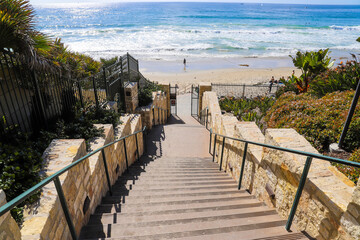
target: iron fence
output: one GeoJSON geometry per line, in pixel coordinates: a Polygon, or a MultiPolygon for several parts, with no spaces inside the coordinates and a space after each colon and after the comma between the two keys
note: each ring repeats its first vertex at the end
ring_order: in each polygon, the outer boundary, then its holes
{"type": "Polygon", "coordinates": [[[103,105],[110,101],[116,101],[120,111],[125,107],[124,83],[129,81],[133,82],[137,82],[139,87],[143,87],[149,82],[139,71],[138,61],[129,54],[124,55],[112,65],[102,69],[96,74],[83,79],[74,79],[63,76],[59,74],[42,71],[37,71],[31,70],[20,63],[11,52],[0,52],[0,134],[4,133],[14,126],[18,126],[22,132],[30,132],[37,131],[43,128],[47,128],[50,122],[61,117],[65,117],[70,113],[74,105],[78,102],[84,107],[85,103],[95,104],[98,107],[103,105]]]}
{"type": "Polygon", "coordinates": [[[25,132],[33,131],[47,125],[49,121],[67,113],[76,101],[73,90],[73,82],[68,78],[64,77],[59,74],[31,70],[23,65],[10,53],[0,53],[0,114],[1,118],[0,133],[6,132],[12,126],[19,126],[20,129],[25,132]]]}
{"type": "Polygon", "coordinates": [[[255,85],[237,84],[221,84],[211,83],[212,91],[216,92],[218,96],[223,97],[249,98],[250,98],[267,95],[272,95],[276,93],[276,92],[282,84],[277,84],[277,83],[270,86],[270,84],[255,85]]]}

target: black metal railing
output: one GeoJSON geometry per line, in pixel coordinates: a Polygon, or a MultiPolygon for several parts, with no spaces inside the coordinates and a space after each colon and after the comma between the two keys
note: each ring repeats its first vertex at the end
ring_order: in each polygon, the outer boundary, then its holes
{"type": "Polygon", "coordinates": [[[66,77],[56,73],[52,73],[48,72],[31,70],[22,64],[10,53],[0,52],[0,115],[1,119],[0,124],[0,134],[4,133],[12,126],[18,126],[22,132],[26,132],[33,131],[44,126],[47,126],[49,121],[64,114],[75,104],[76,100],[74,96],[73,81],[66,77]]]}
{"type": "Polygon", "coordinates": [[[120,110],[124,110],[125,104],[124,84],[128,81],[137,82],[139,87],[143,87],[149,82],[139,71],[139,65],[137,60],[129,54],[124,55],[112,65],[101,69],[98,73],[83,79],[73,79],[59,74],[42,71],[31,70],[22,64],[9,52],[0,52],[0,134],[9,130],[10,127],[17,126],[24,132],[33,132],[48,126],[50,121],[61,117],[69,113],[74,105],[78,102],[84,107],[85,103],[95,104],[98,107],[110,101],[116,101],[120,110]]]}

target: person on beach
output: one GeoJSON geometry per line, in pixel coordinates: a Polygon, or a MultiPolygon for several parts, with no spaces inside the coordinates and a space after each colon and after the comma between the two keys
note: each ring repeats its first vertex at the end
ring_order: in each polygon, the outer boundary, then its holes
{"type": "Polygon", "coordinates": [[[184,67],[184,71],[186,71],[186,61],[185,57],[183,61],[184,67]]]}
{"type": "Polygon", "coordinates": [[[273,75],[270,81],[269,89],[269,93],[271,93],[272,85],[273,85],[275,81],[274,77],[273,75]]]}

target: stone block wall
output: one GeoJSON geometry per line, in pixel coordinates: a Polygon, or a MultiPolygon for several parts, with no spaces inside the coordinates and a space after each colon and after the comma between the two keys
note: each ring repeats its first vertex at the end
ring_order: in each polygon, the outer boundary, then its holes
{"type": "MultiPolygon", "coordinates": [[[[102,153],[98,152],[60,176],[62,187],[75,228],[78,236],[82,227],[87,224],[90,216],[108,190],[108,186],[104,166],[102,153]]],[[[43,189],[39,202],[33,206],[28,207],[25,212],[25,219],[21,233],[23,239],[70,239],[70,233],[53,183],[49,183],[43,189]]],[[[52,142],[44,153],[44,158],[46,165],[44,172],[44,176],[49,176],[76,160],[84,156],[86,153],[85,141],[81,139],[63,140],[52,140],[52,142]]],[[[121,137],[142,129],[142,124],[140,115],[131,114],[121,118],[122,123],[114,130],[111,124],[98,124],[95,126],[104,128],[104,137],[100,137],[94,140],[91,144],[91,150],[94,150],[121,137]]],[[[124,143],[121,141],[104,150],[106,160],[108,167],[111,183],[113,184],[116,180],[126,169],[126,164],[124,152],[124,143]]],[[[139,156],[137,155],[135,136],[130,137],[126,139],[127,152],[129,167],[138,157],[143,154],[143,137],[141,132],[137,135],[139,150],[139,156]]]]}
{"type": "Polygon", "coordinates": [[[143,107],[141,107],[137,108],[135,112],[141,115],[142,121],[148,130],[153,128],[152,127],[155,125],[163,124],[166,123],[168,117],[166,115],[166,111],[162,111],[157,108],[167,109],[168,107],[168,103],[169,103],[167,95],[163,92],[161,91],[157,91],[159,92],[153,92],[153,101],[150,105],[143,107]]]}
{"type": "Polygon", "coordinates": [[[138,106],[139,102],[138,95],[138,84],[134,82],[129,82],[127,83],[126,83],[124,91],[125,91],[125,102],[126,112],[129,113],[133,113],[138,106]]]}
{"type": "Polygon", "coordinates": [[[199,104],[198,108],[199,106],[198,112],[200,113],[202,109],[205,109],[202,106],[203,102],[203,98],[204,92],[209,91],[211,91],[211,83],[199,83],[199,104]]]}
{"type": "MultiPolygon", "coordinates": [[[[17,240],[21,239],[21,235],[20,230],[17,224],[10,214],[10,212],[6,212],[3,216],[0,217],[0,239],[3,240],[17,240]]],[[[6,198],[5,192],[2,190],[0,190],[0,207],[6,204],[7,203],[6,198]]]]}
{"type": "MultiPolygon", "coordinates": [[[[316,239],[360,239],[360,185],[356,186],[328,162],[317,159],[313,159],[311,167],[293,223],[298,230],[303,230],[316,239]]],[[[261,147],[249,144],[247,151],[244,174],[242,182],[242,189],[247,189],[259,199],[263,201],[269,206],[275,208],[284,219],[288,217],[305,163],[306,157],[261,147]],[[275,194],[275,199],[271,198],[265,188],[267,185],[275,194]]],[[[216,93],[210,92],[204,92],[202,109],[208,107],[210,112],[209,121],[209,127],[216,133],[246,140],[256,142],[313,153],[318,153],[305,138],[292,129],[267,129],[264,136],[254,122],[239,122],[235,117],[222,115],[218,103],[216,93]]],[[[222,168],[235,179],[239,181],[240,170],[244,151],[244,143],[226,139],[224,148],[222,168]]],[[[219,164],[222,150],[222,138],[218,137],[215,150],[215,159],[219,164]]],[[[213,136],[211,146],[213,150],[214,140],[213,136]]]]}
{"type": "Polygon", "coordinates": [[[160,87],[161,87],[163,92],[165,93],[167,104],[167,116],[170,117],[171,113],[170,98],[170,85],[168,84],[161,84],[160,87]]]}

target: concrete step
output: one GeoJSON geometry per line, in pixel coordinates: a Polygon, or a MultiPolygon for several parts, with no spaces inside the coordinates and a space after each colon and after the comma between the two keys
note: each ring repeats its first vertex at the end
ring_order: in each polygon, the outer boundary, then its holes
{"type": "Polygon", "coordinates": [[[211,191],[225,189],[236,189],[238,185],[234,183],[229,183],[231,184],[208,185],[200,186],[191,186],[193,185],[184,186],[162,185],[164,186],[155,185],[157,186],[149,185],[143,185],[139,184],[131,185],[120,185],[120,184],[112,187],[112,191],[115,193],[120,194],[124,194],[140,192],[144,194],[146,194],[151,193],[151,194],[163,192],[172,193],[177,193],[187,191],[211,191]]]}
{"type": "MultiPolygon", "coordinates": [[[[152,191],[142,189],[136,190],[135,186],[133,190],[129,191],[118,190],[115,188],[112,189],[112,195],[113,197],[128,196],[133,196],[131,197],[137,196],[141,197],[143,196],[160,197],[162,198],[168,196],[168,197],[187,196],[199,196],[204,194],[211,195],[221,195],[222,193],[226,194],[230,191],[235,193],[238,190],[233,190],[237,188],[233,186],[231,186],[228,188],[222,186],[222,188],[218,188],[208,189],[210,188],[202,189],[176,189],[175,191],[171,189],[164,189],[167,191],[160,191],[150,190],[152,191]]],[[[107,196],[111,196],[111,195],[108,194],[107,196]]]]}
{"type": "Polygon", "coordinates": [[[151,187],[151,186],[156,187],[162,187],[160,188],[175,186],[173,187],[188,186],[204,186],[215,185],[232,184],[236,183],[232,179],[228,178],[227,180],[223,180],[203,181],[196,182],[192,181],[184,182],[185,181],[173,182],[165,182],[167,181],[161,182],[157,182],[151,183],[143,181],[133,180],[128,180],[120,182],[117,182],[116,185],[121,186],[129,186],[127,187],[134,186],[151,187]]]}
{"type": "Polygon", "coordinates": [[[178,201],[166,202],[159,202],[144,204],[131,203],[101,204],[96,209],[95,213],[99,214],[104,213],[128,213],[141,212],[168,211],[181,210],[190,212],[195,211],[202,211],[203,209],[217,207],[233,206],[235,205],[240,208],[260,206],[264,204],[259,202],[252,196],[241,198],[237,197],[217,198],[213,198],[197,200],[178,201]]]}
{"type": "Polygon", "coordinates": [[[140,214],[128,214],[125,218],[123,213],[110,214],[106,213],[93,215],[90,219],[88,225],[100,224],[117,224],[140,223],[145,223],[157,221],[173,221],[174,219],[181,220],[201,218],[207,218],[215,217],[232,218],[239,215],[245,215],[242,217],[247,217],[258,214],[258,216],[263,215],[265,216],[276,213],[275,211],[268,208],[264,206],[248,207],[238,207],[242,205],[236,205],[231,208],[219,207],[201,208],[201,211],[184,211],[176,210],[172,212],[159,211],[143,212],[140,214]]]}
{"type": "Polygon", "coordinates": [[[261,202],[244,190],[237,190],[237,183],[224,172],[220,172],[218,164],[212,162],[211,158],[205,159],[173,158],[169,159],[162,158],[154,160],[148,159],[137,162],[129,168],[129,173],[124,173],[117,181],[112,188],[112,196],[108,194],[103,198],[101,203],[91,217],[87,225],[82,228],[80,239],[143,239],[217,239],[288,240],[303,239],[305,235],[295,232],[287,233],[284,228],[286,222],[278,216],[275,210],[267,207],[261,202]]]}
{"type": "Polygon", "coordinates": [[[170,182],[178,181],[182,182],[183,180],[184,182],[191,181],[199,181],[218,180],[228,180],[229,178],[228,176],[220,175],[215,175],[211,176],[193,176],[195,175],[189,176],[185,176],[181,177],[175,176],[164,177],[152,176],[138,176],[126,176],[119,178],[117,182],[121,183],[128,180],[141,180],[146,182],[153,181],[172,181],[170,182]]]}
{"type": "Polygon", "coordinates": [[[140,228],[135,225],[131,226],[130,224],[125,225],[117,224],[96,225],[89,227],[85,227],[82,233],[82,238],[105,237],[115,237],[119,238],[132,237],[149,237],[150,240],[157,236],[159,240],[163,234],[168,238],[185,237],[185,236],[210,234],[224,232],[237,232],[258,229],[264,229],[281,226],[285,225],[286,221],[279,219],[278,215],[274,214],[273,215],[261,216],[255,216],[242,218],[241,216],[233,219],[226,219],[216,220],[216,218],[209,218],[197,219],[197,224],[191,221],[187,223],[175,222],[171,225],[165,224],[169,221],[165,221],[161,224],[156,224],[155,226],[147,225],[140,228]]]}
{"type": "MultiPolygon", "coordinates": [[[[148,179],[142,178],[142,182],[147,183],[145,184],[154,183],[160,183],[162,182],[167,183],[171,183],[178,182],[183,184],[186,183],[190,183],[194,182],[199,184],[200,183],[212,181],[229,181],[229,177],[223,176],[215,176],[213,177],[203,177],[195,178],[197,177],[181,178],[167,178],[169,179],[154,178],[148,179]]],[[[129,177],[124,179],[122,178],[118,180],[116,184],[135,184],[135,182],[139,182],[141,180],[140,179],[136,177],[132,178],[129,177]]]]}
{"type": "Polygon", "coordinates": [[[243,199],[251,198],[253,197],[247,194],[241,193],[237,190],[227,190],[229,191],[216,192],[212,192],[194,193],[185,195],[181,194],[163,195],[154,195],[132,196],[107,196],[103,198],[101,203],[104,204],[129,203],[135,204],[143,203],[143,204],[160,202],[164,204],[168,202],[189,201],[205,200],[213,197],[218,199],[225,198],[235,198],[237,197],[243,199]]]}

